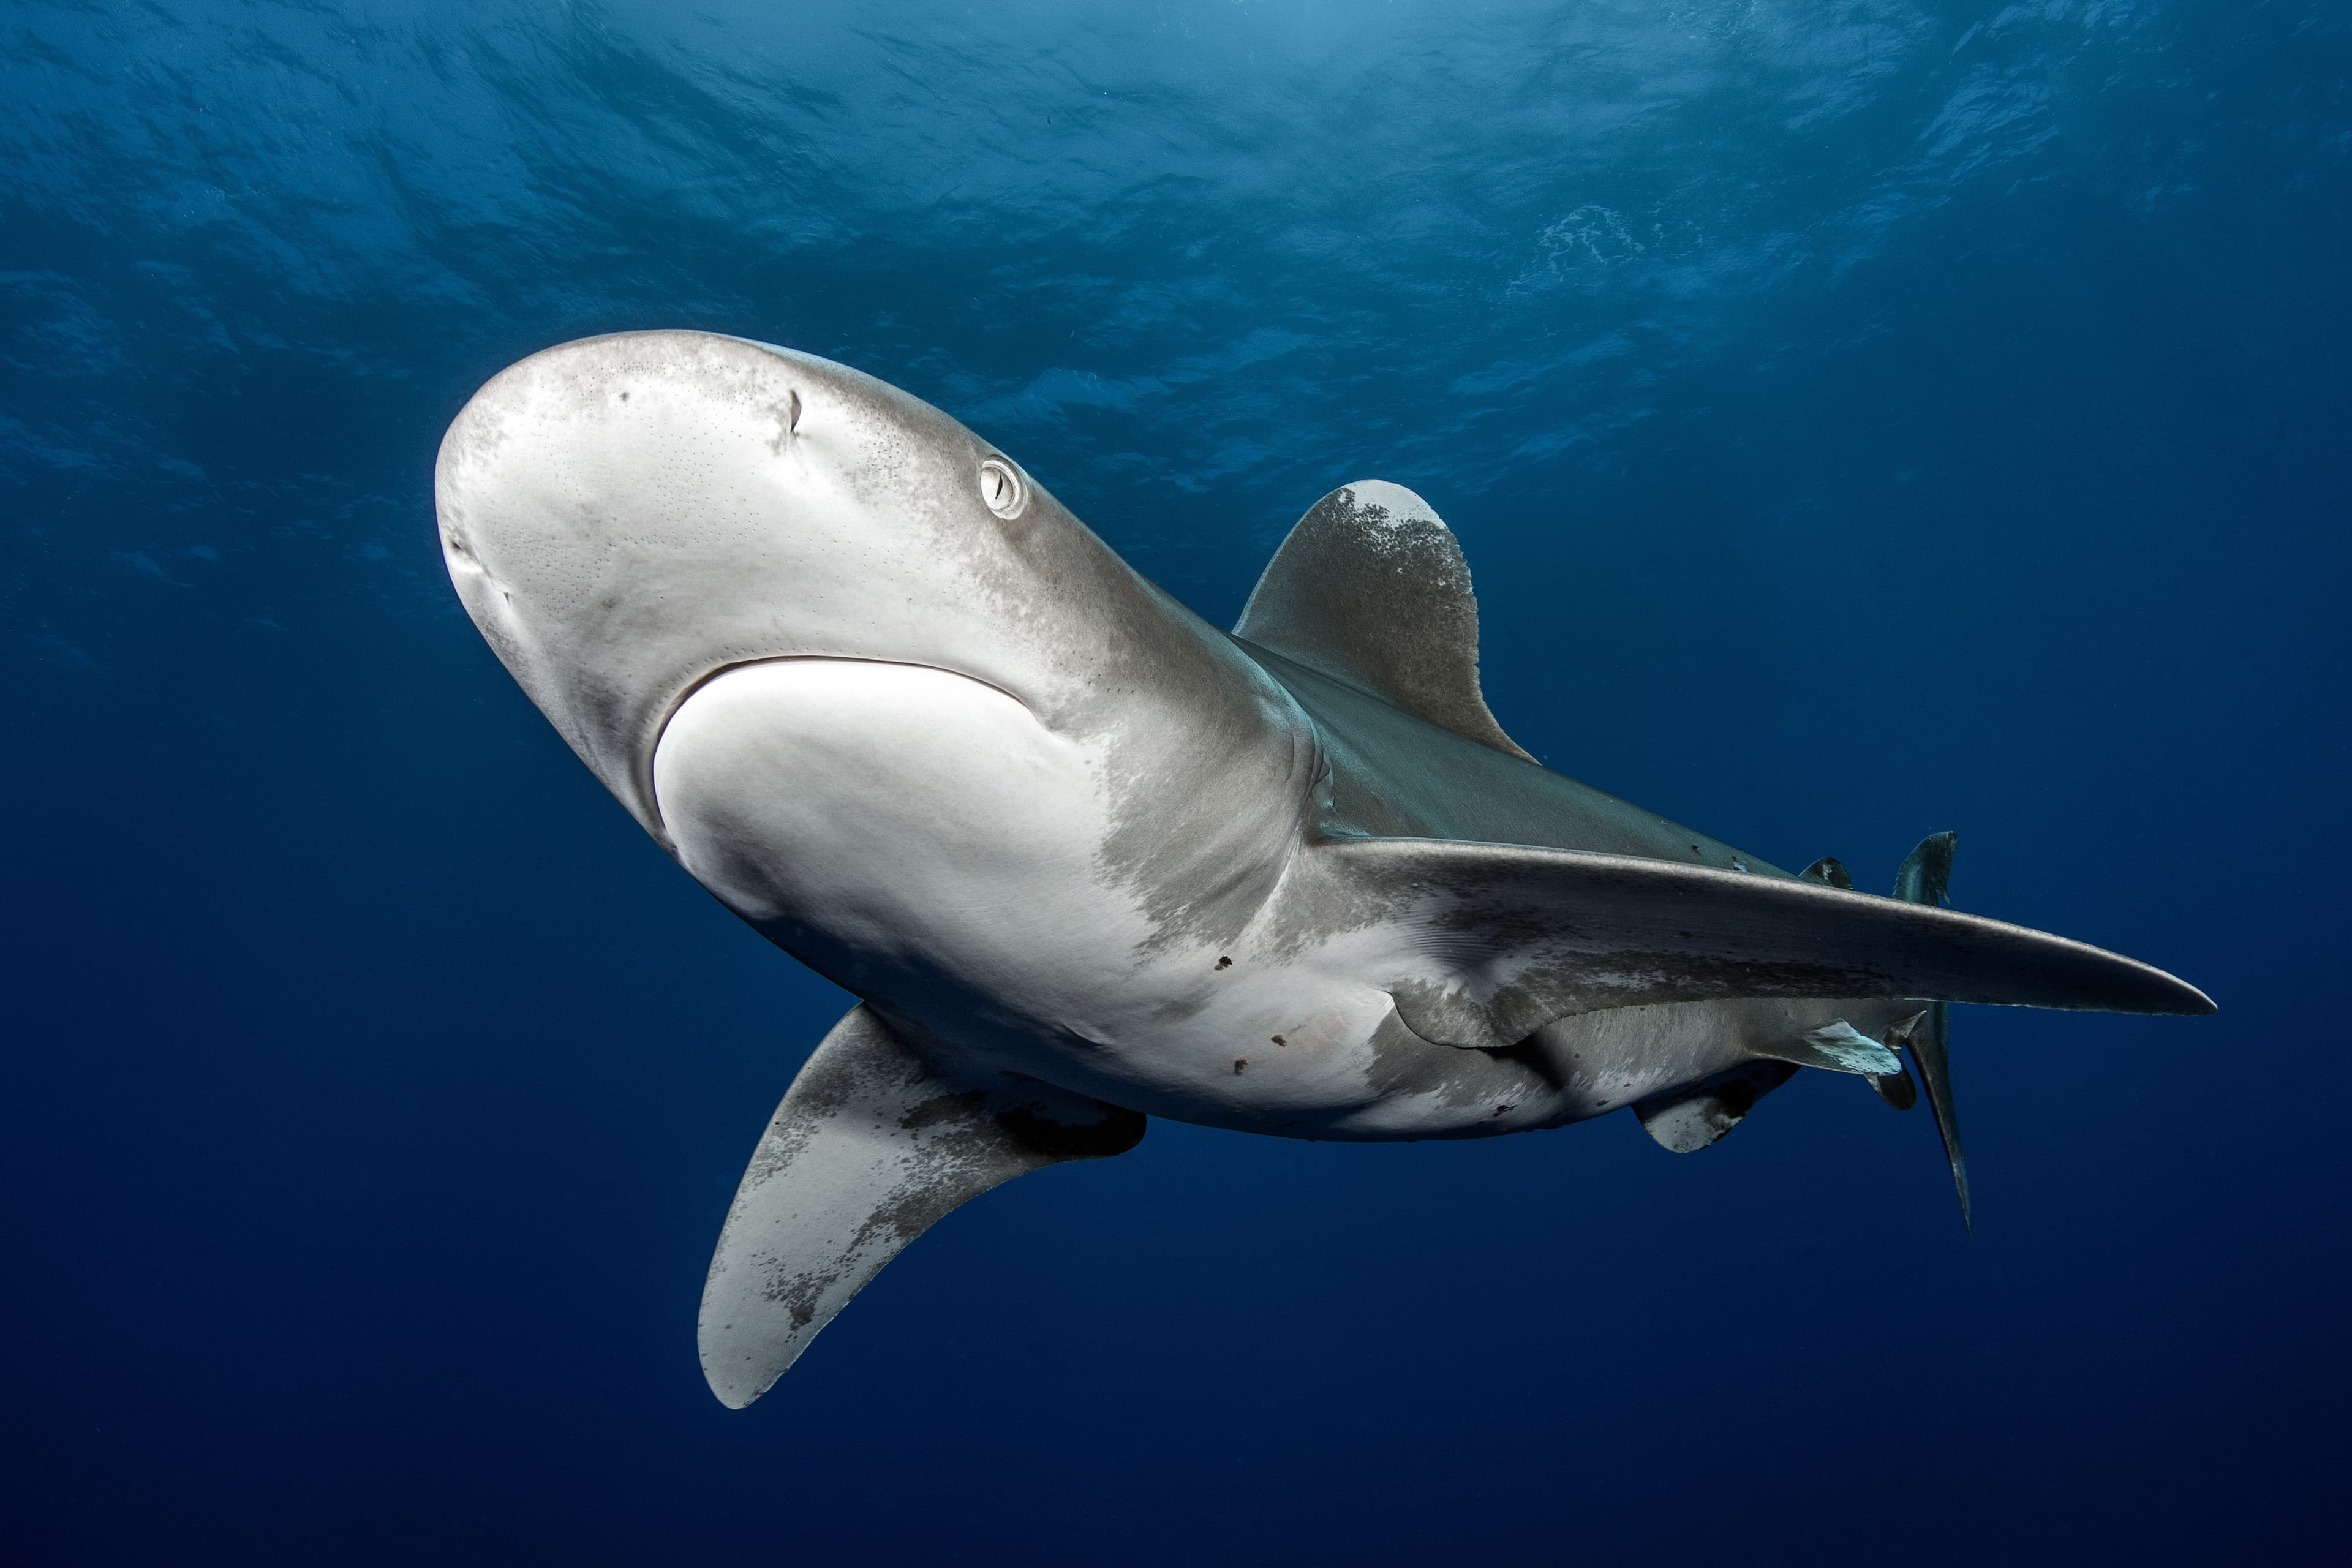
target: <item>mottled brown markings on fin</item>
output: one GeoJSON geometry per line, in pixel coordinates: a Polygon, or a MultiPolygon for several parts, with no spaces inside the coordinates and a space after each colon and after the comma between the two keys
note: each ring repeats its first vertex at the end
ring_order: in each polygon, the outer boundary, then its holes
{"type": "Polygon", "coordinates": [[[1287,1042],[1285,1036],[1277,1034],[1271,1037],[1271,1042],[1278,1047],[1286,1046],[1287,1042]]]}
{"type": "Polygon", "coordinates": [[[1234,635],[1335,678],[1473,742],[1532,763],[1534,759],[1507,737],[1485,703],[1478,674],[1478,618],[1469,570],[1458,542],[1426,501],[1410,490],[1384,481],[1363,480],[1332,490],[1304,513],[1270,561],[1234,629],[1234,635]]]}
{"type": "Polygon", "coordinates": [[[988,1097],[984,1089],[975,1089],[960,1093],[942,1095],[917,1105],[899,1118],[897,1124],[902,1130],[914,1131],[956,1121],[967,1120],[981,1108],[988,1097]]]}
{"type": "Polygon", "coordinates": [[[1230,956],[1220,956],[1213,966],[1215,970],[1222,971],[1232,966],[1233,961],[1230,956]]]}
{"type": "Polygon", "coordinates": [[[736,1408],[750,1403],[791,1364],[816,1331],[897,1252],[950,1211],[989,1189],[1048,1163],[1117,1155],[1139,1143],[1148,1124],[1142,1114],[1017,1075],[991,1072],[939,1058],[860,1005],[821,1043],[779,1106],[745,1173],[706,1283],[700,1332],[705,1370],[721,1400],[736,1408]]]}
{"type": "Polygon", "coordinates": [[[1247,1065],[1247,1058],[1235,1058],[1233,1070],[1235,1076],[1241,1075],[1247,1065]]]}

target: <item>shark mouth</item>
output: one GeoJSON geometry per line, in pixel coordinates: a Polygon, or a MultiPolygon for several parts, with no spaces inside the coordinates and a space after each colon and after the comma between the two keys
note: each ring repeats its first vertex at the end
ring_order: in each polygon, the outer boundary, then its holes
{"type": "Polygon", "coordinates": [[[649,816],[659,829],[666,847],[677,851],[665,823],[655,776],[655,764],[674,721],[692,700],[723,677],[750,668],[773,665],[867,665],[921,670],[971,683],[1011,702],[1042,728],[1046,726],[1028,703],[1014,693],[991,680],[966,671],[922,661],[844,654],[795,654],[769,656],[733,660],[714,667],[685,686],[667,707],[634,766],[635,781],[649,816]]]}

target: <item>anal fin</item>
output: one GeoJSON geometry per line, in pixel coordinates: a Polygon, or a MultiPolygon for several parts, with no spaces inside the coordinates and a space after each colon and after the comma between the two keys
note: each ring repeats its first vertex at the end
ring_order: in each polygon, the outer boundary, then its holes
{"type": "Polygon", "coordinates": [[[1142,1138],[1144,1116],[1045,1084],[1001,1073],[957,1072],[908,1044],[862,1004],[843,1017],[803,1067],[759,1142],[726,1219],[703,1293],[698,1337],[705,1375],[720,1402],[739,1409],[757,1399],[787,1370],[820,1331],[899,1250],[954,1208],[994,1186],[1051,1163],[1124,1153],[1142,1138]]]}

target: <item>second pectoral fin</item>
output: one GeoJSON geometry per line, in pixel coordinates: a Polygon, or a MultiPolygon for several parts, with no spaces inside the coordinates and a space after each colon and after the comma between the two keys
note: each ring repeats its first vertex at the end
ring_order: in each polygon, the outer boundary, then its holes
{"type": "Polygon", "coordinates": [[[730,1207],[706,1282],[698,1329],[702,1363],[713,1393],[732,1408],[750,1405],[779,1377],[829,1321],[906,1245],[958,1205],[1014,1177],[1055,1163],[1121,1153],[1140,1140],[1146,1121],[1142,1115],[1031,1079],[960,1067],[914,1047],[862,1004],[842,1018],[803,1066],[761,1137],[730,1207]]]}

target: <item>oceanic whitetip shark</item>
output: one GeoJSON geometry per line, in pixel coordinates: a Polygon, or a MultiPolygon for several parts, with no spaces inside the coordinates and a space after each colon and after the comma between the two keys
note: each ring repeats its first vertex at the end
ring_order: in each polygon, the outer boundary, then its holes
{"type": "Polygon", "coordinates": [[[1481,696],[1472,582],[1455,538],[1422,498],[1392,483],[1356,482],[1315,503],[1276,552],[1231,634],[1215,629],[1136,573],[1006,455],[924,401],[840,363],[737,338],[671,330],[598,337],[547,350],[498,374],[458,415],[439,450],[440,533],[456,591],[508,670],[638,823],[723,905],[859,1001],[807,1058],[756,1147],[719,1240],[700,1310],[701,1363],[722,1402],[754,1401],[895,1253],[959,1205],[1029,1170],[1131,1149],[1150,1116],[1304,1140],[1461,1139],[1559,1127],[1628,1108],[1667,1150],[1703,1149],[1802,1067],[1863,1076],[1898,1108],[1925,1088],[1965,1208],[1968,1186],[1946,1065],[1948,1002],[2153,1014],[2210,1013],[2208,997],[2167,973],[2077,942],[1942,908],[1953,837],[1927,839],[1884,898],[1857,891],[1833,859],[1796,875],[1540,765],[1504,733],[1481,696]]]}

